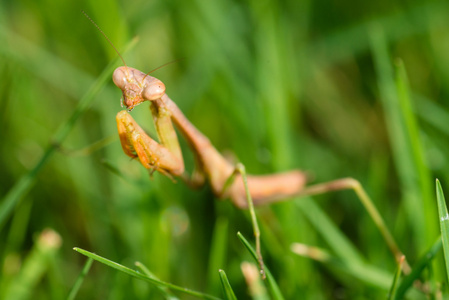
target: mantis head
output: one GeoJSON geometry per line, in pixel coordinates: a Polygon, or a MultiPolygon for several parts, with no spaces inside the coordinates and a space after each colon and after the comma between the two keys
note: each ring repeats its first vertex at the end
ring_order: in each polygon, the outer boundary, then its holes
{"type": "Polygon", "coordinates": [[[116,52],[124,64],[125,65],[116,69],[113,74],[113,80],[116,86],[122,90],[123,95],[122,102],[122,106],[124,106],[130,111],[136,106],[145,101],[153,101],[161,98],[165,93],[165,85],[158,79],[148,75],[152,72],[164,66],[164,65],[146,74],[145,74],[138,70],[133,68],[127,67],[125,61],[117,49],[107,36],[95,22],[83,11],[81,12],[88,18],[106,39],[116,52]]]}
{"type": "Polygon", "coordinates": [[[158,79],[142,72],[136,69],[125,66],[123,66],[116,69],[113,74],[113,80],[116,86],[120,88],[123,92],[122,105],[126,107],[130,111],[136,106],[145,101],[153,101],[161,98],[165,93],[165,85],[158,79]]]}

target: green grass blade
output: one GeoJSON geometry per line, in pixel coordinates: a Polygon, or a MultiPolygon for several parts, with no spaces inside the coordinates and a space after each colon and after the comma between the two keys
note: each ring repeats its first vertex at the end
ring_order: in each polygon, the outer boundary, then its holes
{"type": "Polygon", "coordinates": [[[406,256],[402,256],[401,260],[398,265],[393,281],[390,291],[389,290],[388,300],[395,299],[398,286],[398,284],[402,271],[402,267],[405,257],[406,256]]]}
{"type": "Polygon", "coordinates": [[[393,155],[395,166],[399,176],[404,204],[412,225],[414,241],[416,248],[420,252],[424,251],[425,247],[431,243],[438,233],[433,217],[435,214],[432,193],[429,183],[430,177],[427,169],[424,164],[422,150],[417,123],[412,112],[409,90],[405,73],[403,66],[399,63],[395,75],[390,58],[386,38],[382,27],[378,24],[372,26],[370,34],[372,51],[377,75],[380,94],[393,155]]]}
{"type": "Polygon", "coordinates": [[[295,202],[295,204],[307,213],[304,214],[329,245],[333,251],[341,260],[349,262],[359,263],[363,263],[363,258],[359,251],[352,243],[332,221],[320,208],[316,203],[309,198],[305,198],[295,202]]]}
{"type": "Polygon", "coordinates": [[[92,258],[88,258],[82,270],[82,271],[78,277],[67,298],[69,300],[74,300],[80,288],[85,277],[89,271],[91,266],[93,262],[93,260],[92,258]]]}
{"type": "MultiPolygon", "coordinates": [[[[144,274],[150,278],[157,280],[159,280],[147,267],[140,262],[136,262],[135,264],[144,274]]],[[[172,294],[167,288],[162,286],[158,286],[159,289],[162,293],[166,300],[175,300],[179,299],[179,298],[172,294]]]]}
{"type": "Polygon", "coordinates": [[[432,222],[436,213],[434,209],[433,200],[432,185],[430,173],[425,161],[425,157],[419,131],[420,131],[416,116],[415,117],[408,77],[403,61],[400,59],[396,59],[395,64],[395,80],[401,114],[406,131],[407,131],[410,148],[410,155],[416,171],[417,179],[425,209],[424,216],[427,223],[428,229],[436,231],[433,233],[437,236],[437,231],[434,227],[435,222],[432,222]]]}
{"type": "Polygon", "coordinates": [[[219,270],[219,274],[221,281],[223,289],[226,299],[231,300],[237,300],[237,299],[231,286],[229,282],[225,272],[223,270],[219,270]]]}
{"type": "Polygon", "coordinates": [[[390,285],[391,279],[391,275],[370,265],[365,263],[351,262],[346,261],[334,256],[324,249],[310,246],[298,243],[291,244],[291,251],[300,256],[309,258],[319,262],[332,269],[349,275],[370,285],[379,287],[386,290],[390,285]]]}
{"type": "Polygon", "coordinates": [[[436,188],[438,208],[440,221],[441,233],[441,238],[444,252],[444,256],[446,265],[446,271],[449,280],[449,216],[445,199],[443,191],[440,183],[438,179],[436,181],[436,188]]]}
{"type": "Polygon", "coordinates": [[[408,275],[404,277],[398,288],[394,299],[403,299],[407,291],[413,284],[415,280],[419,279],[422,272],[431,262],[442,246],[442,241],[440,236],[435,242],[431,248],[424,254],[412,268],[412,272],[408,275]]]}
{"type": "MultiPolygon", "coordinates": [[[[267,267],[265,265],[264,269],[266,276],[267,285],[269,290],[271,294],[274,299],[279,300],[284,299],[284,298],[278,285],[276,281],[267,267]]],[[[258,258],[257,254],[255,250],[249,243],[243,235],[239,232],[238,231],[237,235],[240,240],[248,250],[253,257],[256,262],[257,264],[258,262],[258,258]]]]}
{"type": "Polygon", "coordinates": [[[256,253],[258,258],[258,262],[263,279],[265,278],[263,258],[261,253],[260,238],[260,231],[256,215],[252,198],[248,187],[247,176],[245,166],[241,163],[236,164],[236,170],[241,174],[243,181],[247,199],[248,209],[250,213],[253,230],[256,246],[256,253]]]}
{"type": "Polygon", "coordinates": [[[209,257],[208,270],[208,280],[209,292],[216,291],[220,290],[220,279],[216,275],[216,270],[224,266],[228,245],[227,247],[228,231],[228,219],[223,217],[218,217],[215,222],[212,238],[212,243],[209,257]]]}
{"type": "MultiPolygon", "coordinates": [[[[31,171],[22,177],[9,191],[4,197],[1,202],[0,209],[0,232],[7,218],[22,198],[32,186],[38,174],[48,161],[53,155],[58,145],[62,144],[64,140],[68,135],[81,115],[94,103],[95,96],[99,93],[109,79],[119,59],[117,59],[108,65],[82,98],[70,117],[57,131],[50,144],[38,162],[31,171]]],[[[136,43],[138,39],[133,39],[125,48],[125,52],[131,49],[136,43]]]]}
{"type": "Polygon", "coordinates": [[[141,280],[149,282],[156,285],[165,287],[194,296],[201,298],[214,300],[221,299],[214,296],[206,294],[185,288],[181,287],[168,283],[146,276],[141,273],[112,261],[100,256],[85,250],[78,248],[74,248],[74,250],[84,255],[102,263],[110,267],[120,271],[133,277],[141,280]]]}

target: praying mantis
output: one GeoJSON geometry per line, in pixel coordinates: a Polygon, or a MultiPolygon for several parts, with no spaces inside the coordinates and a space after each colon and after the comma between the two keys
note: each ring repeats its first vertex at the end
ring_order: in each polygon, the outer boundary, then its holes
{"type": "MultiPolygon", "coordinates": [[[[196,186],[204,184],[206,176],[215,195],[221,198],[230,198],[234,205],[240,208],[247,208],[252,203],[259,205],[272,203],[289,197],[310,195],[345,189],[353,189],[375,222],[398,263],[404,260],[403,255],[383,221],[381,216],[358,181],[350,177],[305,187],[308,178],[304,172],[297,170],[282,173],[266,175],[248,175],[246,187],[241,174],[235,172],[236,167],[220,154],[205,135],[200,132],[185,116],[178,107],[168,96],[165,92],[165,85],[158,79],[126,65],[114,70],[113,77],[114,84],[121,89],[123,94],[122,105],[128,109],[120,111],[116,117],[117,124],[121,145],[125,154],[132,158],[138,158],[141,164],[152,172],[157,171],[169,177],[179,176],[190,185],[196,186]],[[157,131],[160,143],[149,137],[128,112],[145,101],[149,101],[154,123],[157,131]],[[191,179],[186,177],[182,153],[172,120],[186,140],[196,156],[197,168],[191,179]],[[244,188],[248,189],[249,197],[244,188]]],[[[263,263],[260,251],[259,230],[255,226],[256,246],[262,273],[263,263]]],[[[408,263],[404,261],[403,268],[406,273],[410,271],[408,263]]]]}
{"type": "MultiPolygon", "coordinates": [[[[199,187],[207,179],[215,195],[220,198],[230,198],[235,206],[242,208],[247,208],[246,195],[241,175],[237,174],[231,183],[225,187],[228,180],[235,172],[235,166],[220,154],[205,135],[200,132],[185,116],[174,102],[165,94],[165,85],[158,79],[133,68],[124,66],[116,69],[113,74],[113,81],[123,92],[122,104],[128,109],[119,112],[116,117],[118,130],[123,151],[132,158],[138,158],[143,166],[152,172],[157,171],[169,177],[180,177],[190,185],[199,187]],[[151,104],[151,110],[160,143],[149,137],[128,112],[138,105],[148,100],[151,104]],[[186,175],[180,145],[172,123],[173,122],[187,141],[195,155],[197,168],[191,178],[186,175]]],[[[248,175],[248,188],[255,205],[267,204],[296,194],[304,188],[307,179],[305,173],[298,170],[267,175],[248,175]]]]}
{"type": "MultiPolygon", "coordinates": [[[[252,205],[264,205],[294,197],[319,194],[337,190],[352,189],[356,194],[375,223],[398,264],[405,259],[375,206],[359,182],[352,178],[344,178],[310,186],[306,186],[308,179],[305,172],[298,170],[266,175],[248,175],[246,181],[242,174],[241,169],[226,159],[212,144],[209,139],[194,126],[165,92],[165,85],[161,80],[133,68],[127,66],[123,58],[110,40],[90,17],[83,12],[109,42],[122,60],[124,66],[118,67],[113,74],[113,82],[122,92],[122,105],[127,109],[121,111],[116,115],[117,127],[122,148],[125,154],[133,159],[137,158],[144,167],[149,170],[151,174],[156,171],[173,179],[178,176],[189,185],[193,187],[202,186],[208,180],[214,194],[219,198],[224,199],[229,198],[236,207],[243,209],[249,208],[253,215],[252,205]],[[132,117],[129,112],[145,101],[150,102],[150,107],[159,142],[151,138],[132,117]],[[196,168],[191,177],[186,174],[182,152],[173,123],[187,141],[195,157],[196,168]]],[[[263,264],[260,252],[259,229],[252,214],[256,239],[256,246],[259,257],[259,262],[262,270],[263,264]]],[[[410,273],[410,267],[405,260],[403,266],[404,273],[410,273]]]]}
{"type": "MultiPolygon", "coordinates": [[[[123,94],[122,105],[128,109],[120,111],[116,116],[117,126],[122,147],[125,154],[132,158],[138,158],[143,166],[152,172],[157,171],[169,177],[180,176],[189,184],[194,186],[203,185],[206,176],[214,193],[220,198],[230,198],[235,206],[242,208],[248,208],[247,196],[242,175],[235,172],[235,167],[220,154],[205,135],[200,132],[185,116],[174,102],[165,94],[165,85],[158,79],[133,68],[125,65],[114,70],[113,77],[114,84],[121,89],[123,94]],[[149,137],[131,116],[128,111],[145,101],[149,101],[154,123],[159,137],[160,144],[149,137]],[[195,155],[199,170],[189,179],[185,176],[183,159],[179,143],[172,121],[184,136],[195,155]]],[[[287,172],[267,175],[247,175],[247,188],[254,205],[269,204],[289,197],[319,194],[337,190],[353,189],[377,226],[398,263],[403,259],[403,255],[376,208],[358,181],[352,178],[345,178],[306,187],[307,177],[304,172],[297,170],[287,172]]],[[[410,271],[408,263],[404,261],[403,268],[406,273],[410,271]]]]}

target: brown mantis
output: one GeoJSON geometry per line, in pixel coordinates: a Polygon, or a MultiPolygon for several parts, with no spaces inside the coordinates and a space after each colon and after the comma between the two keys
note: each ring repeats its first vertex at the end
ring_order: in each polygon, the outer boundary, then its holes
{"type": "MultiPolygon", "coordinates": [[[[117,124],[121,145],[125,154],[132,158],[138,158],[141,164],[152,172],[157,171],[171,178],[179,177],[192,186],[201,186],[207,179],[215,195],[220,198],[230,198],[235,206],[239,208],[245,208],[249,206],[267,204],[295,196],[313,195],[343,189],[353,189],[379,229],[397,262],[401,261],[403,255],[386,226],[381,216],[368,196],[358,181],[351,178],[345,178],[306,187],[307,177],[304,172],[297,170],[282,173],[266,175],[248,175],[246,183],[240,168],[231,163],[214,148],[209,139],[192,124],[165,92],[165,85],[158,79],[128,66],[112,43],[97,25],[86,15],[105,37],[117,52],[125,65],[118,68],[113,72],[113,80],[116,86],[123,90],[122,105],[128,109],[120,111],[116,117],[117,124]],[[129,113],[135,106],[149,100],[154,123],[159,139],[159,143],[146,134],[129,113]],[[178,139],[173,123],[187,141],[195,156],[196,164],[196,169],[191,177],[185,173],[184,162],[178,139]]],[[[261,270],[263,265],[261,256],[257,224],[253,210],[251,210],[256,238],[256,244],[261,270]]],[[[404,261],[404,270],[407,274],[410,270],[408,264],[404,261]]]]}
{"type": "MultiPolygon", "coordinates": [[[[138,158],[145,168],[158,171],[165,175],[172,176],[180,176],[190,184],[196,186],[202,185],[207,177],[214,193],[220,198],[230,198],[235,205],[240,208],[246,208],[247,204],[245,191],[241,175],[236,175],[233,181],[225,189],[225,184],[234,172],[235,166],[229,162],[214,148],[209,139],[193,126],[176,105],[165,93],[165,86],[160,80],[129,67],[125,66],[115,69],[113,76],[114,83],[123,91],[123,105],[130,110],[145,101],[151,101],[151,110],[159,138],[160,144],[151,139],[125,110],[118,113],[116,117],[121,144],[125,154],[133,158],[138,158]],[[194,153],[197,161],[197,170],[190,180],[184,173],[184,163],[178,139],[173,127],[172,120],[188,142],[194,153]]],[[[306,174],[300,171],[292,171],[284,173],[258,176],[248,175],[248,187],[253,200],[256,205],[265,204],[294,195],[302,190],[306,182],[306,174]]]]}
{"type": "MultiPolygon", "coordinates": [[[[153,118],[160,140],[160,144],[149,137],[126,110],[119,112],[116,117],[121,144],[125,154],[133,158],[138,158],[145,168],[158,171],[167,176],[181,176],[187,182],[194,185],[203,184],[206,176],[214,192],[219,198],[230,198],[235,205],[240,208],[247,208],[248,204],[243,180],[241,175],[235,172],[235,166],[226,160],[212,145],[208,138],[201,133],[184,115],[177,106],[165,93],[165,85],[158,79],[133,68],[125,66],[115,69],[113,76],[113,81],[123,92],[123,105],[130,110],[144,101],[150,101],[153,118]],[[193,180],[187,179],[184,174],[184,163],[177,136],[172,124],[172,120],[189,143],[196,157],[200,171],[192,176],[193,180]]],[[[298,170],[288,172],[261,176],[248,175],[248,187],[249,193],[255,205],[267,204],[293,196],[301,196],[318,194],[336,190],[349,189],[354,190],[380,230],[390,249],[399,263],[403,255],[397,246],[392,236],[385,225],[381,216],[358,181],[351,178],[345,178],[311,186],[305,187],[307,179],[305,173],[298,170]]],[[[404,270],[409,270],[409,266],[404,262],[404,270]]]]}

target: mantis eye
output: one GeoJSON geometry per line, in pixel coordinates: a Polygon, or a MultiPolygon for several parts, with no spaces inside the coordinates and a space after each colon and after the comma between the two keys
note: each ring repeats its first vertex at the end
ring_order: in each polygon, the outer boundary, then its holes
{"type": "Polygon", "coordinates": [[[123,90],[125,87],[125,79],[127,78],[127,74],[125,68],[126,67],[118,67],[114,72],[112,77],[113,79],[114,84],[118,87],[123,90]]]}
{"type": "Polygon", "coordinates": [[[160,99],[165,93],[165,85],[159,80],[153,77],[147,77],[146,80],[144,89],[142,95],[145,100],[151,100],[149,101],[160,99]]]}

